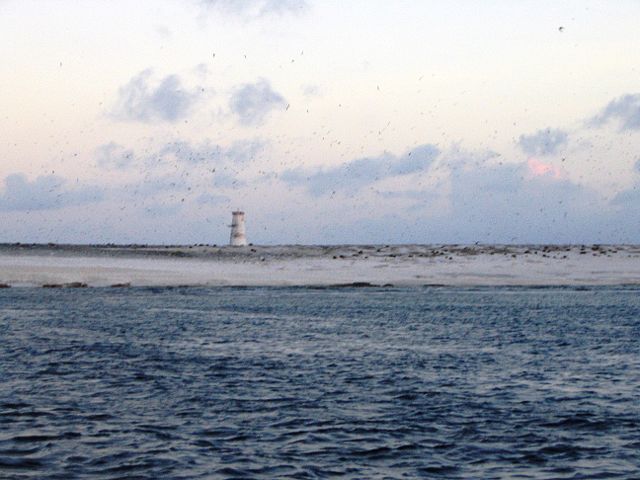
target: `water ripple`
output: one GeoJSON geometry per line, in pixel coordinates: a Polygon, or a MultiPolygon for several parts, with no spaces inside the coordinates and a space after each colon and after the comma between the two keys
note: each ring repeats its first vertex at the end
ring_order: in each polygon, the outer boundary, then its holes
{"type": "Polygon", "coordinates": [[[74,478],[296,478],[633,478],[640,469],[640,291],[632,287],[564,288],[466,288],[382,289],[217,288],[40,290],[15,288],[0,293],[0,477],[9,479],[74,478]]]}

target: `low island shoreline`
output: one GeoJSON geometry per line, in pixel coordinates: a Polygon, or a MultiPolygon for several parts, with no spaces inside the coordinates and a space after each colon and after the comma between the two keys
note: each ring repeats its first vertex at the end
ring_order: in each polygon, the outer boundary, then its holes
{"type": "Polygon", "coordinates": [[[471,286],[640,285],[640,245],[412,245],[323,245],[313,246],[291,245],[233,247],[208,245],[116,245],[19,244],[0,244],[0,287],[77,287],[180,286],[311,286],[323,287],[412,286],[471,286]]]}

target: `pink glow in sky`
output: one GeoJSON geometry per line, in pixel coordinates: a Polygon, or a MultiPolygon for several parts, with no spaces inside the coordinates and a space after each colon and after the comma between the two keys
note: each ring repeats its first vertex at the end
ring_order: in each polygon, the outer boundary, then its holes
{"type": "Polygon", "coordinates": [[[535,176],[550,176],[556,179],[566,178],[567,174],[564,170],[553,165],[542,161],[532,157],[528,159],[527,163],[530,173],[535,176]]]}

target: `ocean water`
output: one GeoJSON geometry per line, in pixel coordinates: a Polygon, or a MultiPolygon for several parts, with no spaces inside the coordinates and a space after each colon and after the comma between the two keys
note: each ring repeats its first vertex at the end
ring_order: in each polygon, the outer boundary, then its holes
{"type": "Polygon", "coordinates": [[[640,287],[564,288],[431,288],[404,289],[350,288],[248,288],[0,289],[0,478],[170,479],[175,478],[640,478],[640,287]]]}

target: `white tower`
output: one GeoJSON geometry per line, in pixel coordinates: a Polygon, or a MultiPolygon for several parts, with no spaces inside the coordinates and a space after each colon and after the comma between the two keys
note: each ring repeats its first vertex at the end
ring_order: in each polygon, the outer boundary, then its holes
{"type": "Polygon", "coordinates": [[[240,211],[232,211],[232,219],[230,241],[230,246],[247,246],[247,241],[246,237],[244,212],[240,211]]]}

